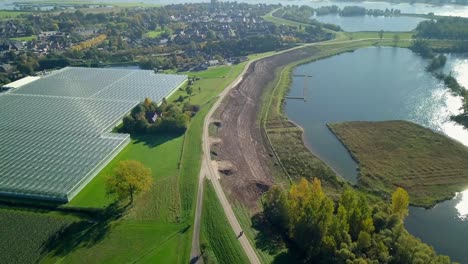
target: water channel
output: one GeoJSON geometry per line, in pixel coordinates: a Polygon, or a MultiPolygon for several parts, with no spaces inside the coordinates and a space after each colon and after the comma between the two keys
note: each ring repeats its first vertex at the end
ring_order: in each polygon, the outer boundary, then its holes
{"type": "MultiPolygon", "coordinates": [[[[458,113],[462,103],[461,99],[450,94],[440,81],[424,70],[428,62],[407,49],[378,47],[359,49],[352,53],[347,53],[297,67],[293,74],[304,74],[313,76],[307,83],[307,101],[291,100],[286,101],[285,111],[289,118],[304,128],[306,143],[314,153],[330,165],[343,177],[351,182],[356,183],[357,165],[343,146],[326,127],[327,123],[350,121],[409,120],[446,134],[468,146],[468,131],[449,120],[450,115],[458,113]]],[[[465,248],[468,235],[468,222],[466,218],[468,211],[468,191],[457,195],[455,199],[441,203],[432,209],[410,208],[410,213],[405,224],[410,232],[435,248],[439,253],[448,255],[457,261],[468,264],[468,253],[465,248]]],[[[461,79],[466,78],[464,68],[468,66],[466,58],[460,55],[450,55],[445,71],[452,72],[454,76],[461,79]]],[[[304,78],[294,78],[290,92],[291,96],[302,94],[304,86],[304,78]]]]}

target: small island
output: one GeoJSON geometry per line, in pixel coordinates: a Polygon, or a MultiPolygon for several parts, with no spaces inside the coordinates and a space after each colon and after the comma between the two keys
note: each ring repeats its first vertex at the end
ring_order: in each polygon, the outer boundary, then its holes
{"type": "Polygon", "coordinates": [[[359,185],[369,191],[389,195],[397,187],[401,187],[407,190],[410,196],[410,201],[412,205],[424,207],[431,207],[443,200],[451,199],[455,193],[464,190],[468,185],[468,148],[458,142],[424,127],[407,121],[386,121],[384,122],[352,122],[329,124],[331,130],[345,146],[353,157],[359,164],[359,185]]]}

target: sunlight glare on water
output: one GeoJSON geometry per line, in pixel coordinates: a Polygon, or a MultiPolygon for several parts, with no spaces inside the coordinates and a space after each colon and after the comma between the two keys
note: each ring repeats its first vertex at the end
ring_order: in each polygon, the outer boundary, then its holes
{"type": "Polygon", "coordinates": [[[453,74],[456,78],[458,82],[466,88],[468,88],[468,59],[458,59],[453,65],[452,69],[451,70],[453,74]]]}
{"type": "Polygon", "coordinates": [[[441,107],[434,111],[432,120],[431,121],[433,127],[437,127],[447,135],[452,138],[460,142],[466,146],[468,146],[468,135],[467,131],[463,126],[456,123],[450,120],[450,116],[460,114],[463,103],[461,97],[453,96],[450,92],[445,89],[435,89],[432,95],[435,98],[441,99],[444,101],[445,107],[441,107]]]}
{"type": "Polygon", "coordinates": [[[468,131],[462,126],[450,120],[451,116],[460,114],[463,103],[462,98],[458,96],[454,96],[450,91],[441,84],[438,85],[438,87],[432,90],[430,98],[423,99],[419,98],[420,101],[414,103],[414,111],[412,114],[410,119],[415,121],[418,123],[422,123],[438,131],[442,132],[446,135],[458,141],[468,147],[468,131]]]}
{"type": "Polygon", "coordinates": [[[468,190],[465,190],[465,191],[458,193],[457,194],[455,199],[461,198],[460,199],[460,200],[456,206],[455,206],[458,211],[459,217],[461,220],[466,221],[468,220],[468,190]]]}

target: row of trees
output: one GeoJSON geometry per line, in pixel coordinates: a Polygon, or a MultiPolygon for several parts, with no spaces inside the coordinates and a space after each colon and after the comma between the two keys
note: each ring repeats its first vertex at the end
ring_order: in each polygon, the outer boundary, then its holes
{"type": "Polygon", "coordinates": [[[321,30],[324,28],[329,29],[335,31],[341,31],[341,28],[337,25],[325,23],[321,23],[314,19],[312,17],[314,13],[314,8],[307,6],[287,6],[289,7],[284,7],[278,10],[273,14],[274,16],[297,22],[311,25],[311,26],[321,30]]]}
{"type": "Polygon", "coordinates": [[[445,66],[447,59],[445,55],[441,54],[437,55],[439,56],[434,56],[431,60],[430,64],[428,65],[426,69],[430,72],[433,72],[445,66]]]}
{"type": "MultiPolygon", "coordinates": [[[[367,9],[363,7],[357,6],[346,6],[341,9],[336,5],[332,5],[330,6],[324,6],[316,8],[315,9],[311,7],[305,6],[297,7],[293,7],[299,16],[302,18],[310,17],[315,14],[318,16],[333,14],[338,14],[341,16],[362,16],[366,15],[379,16],[384,16],[397,15],[401,13],[401,11],[397,9],[387,9],[383,10],[379,9],[367,9]]],[[[293,13],[292,11],[288,13],[293,13]]]]}
{"type": "Polygon", "coordinates": [[[100,44],[105,40],[106,40],[107,36],[105,34],[101,34],[101,35],[95,37],[88,40],[82,42],[73,46],[72,49],[74,51],[78,51],[87,49],[100,44]]]}
{"type": "Polygon", "coordinates": [[[199,107],[195,105],[191,105],[190,103],[186,103],[181,107],[175,104],[168,104],[165,98],[162,103],[159,105],[148,98],[146,98],[144,102],[138,105],[131,111],[130,115],[124,116],[123,123],[121,130],[124,132],[132,134],[143,134],[147,133],[151,134],[164,133],[183,133],[187,128],[191,118],[199,111],[199,107]]]}
{"type": "Polygon", "coordinates": [[[371,205],[369,197],[349,187],[345,189],[337,203],[327,196],[322,189],[321,182],[316,178],[311,183],[303,179],[297,184],[293,184],[287,192],[279,187],[273,187],[266,195],[264,201],[264,215],[275,231],[285,237],[286,244],[291,251],[299,252],[304,263],[450,263],[450,258],[436,255],[433,249],[408,234],[403,227],[403,222],[408,213],[409,197],[406,191],[400,188],[396,189],[392,196],[392,201],[390,205],[385,204],[371,205]]]}
{"type": "Polygon", "coordinates": [[[429,20],[419,23],[416,29],[416,36],[421,38],[434,39],[439,39],[462,40],[468,40],[468,19],[459,17],[442,17],[435,20],[429,20]]]}

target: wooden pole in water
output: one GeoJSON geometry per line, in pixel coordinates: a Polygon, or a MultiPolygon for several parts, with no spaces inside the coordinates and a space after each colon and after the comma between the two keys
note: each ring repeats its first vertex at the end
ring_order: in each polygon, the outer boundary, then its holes
{"type": "Polygon", "coordinates": [[[307,100],[307,96],[306,98],[307,94],[308,78],[307,76],[304,81],[303,93],[304,101],[305,103],[307,100]]]}

